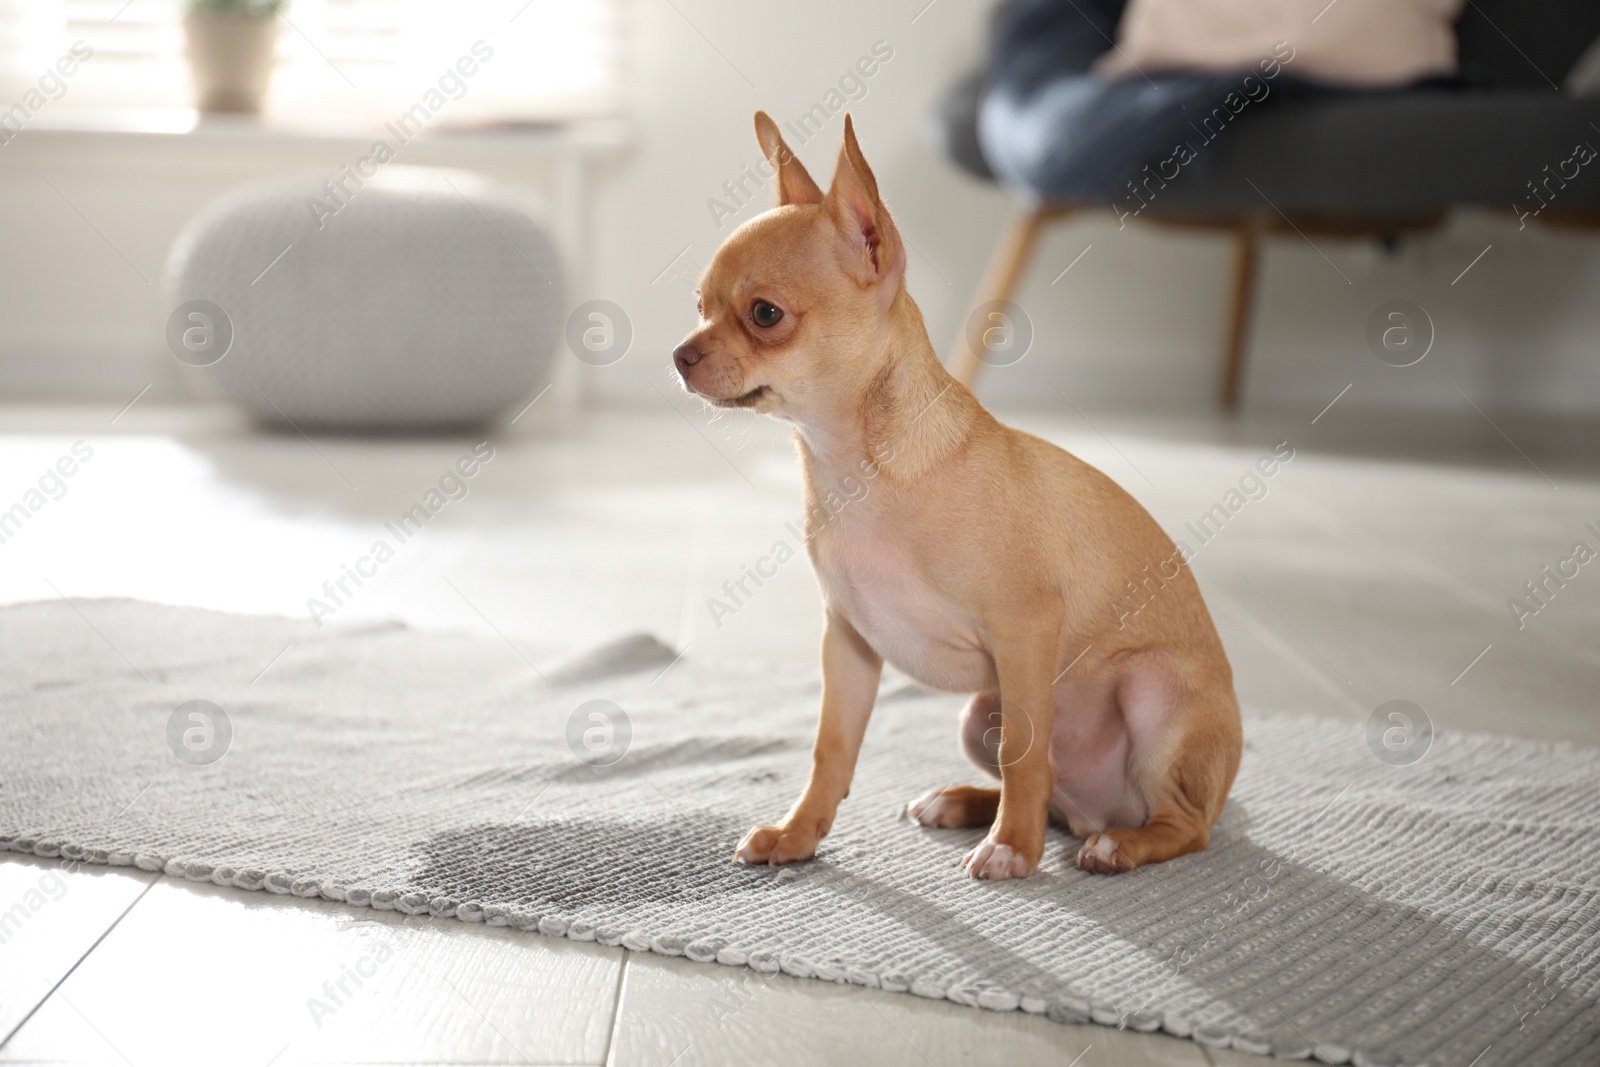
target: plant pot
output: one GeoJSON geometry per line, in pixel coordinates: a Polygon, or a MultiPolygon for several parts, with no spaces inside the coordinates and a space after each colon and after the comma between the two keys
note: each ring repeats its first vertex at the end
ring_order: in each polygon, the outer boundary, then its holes
{"type": "Polygon", "coordinates": [[[195,11],[185,17],[187,51],[198,107],[202,112],[259,113],[271,76],[279,28],[276,15],[254,15],[243,12],[215,12],[195,11]]]}

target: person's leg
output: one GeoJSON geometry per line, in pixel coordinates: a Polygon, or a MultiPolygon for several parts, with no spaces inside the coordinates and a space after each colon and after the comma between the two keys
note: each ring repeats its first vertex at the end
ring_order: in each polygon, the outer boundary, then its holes
{"type": "Polygon", "coordinates": [[[1022,94],[1002,84],[993,86],[983,104],[979,129],[985,155],[1003,183],[1028,189],[1049,201],[1103,203],[1126,201],[1130,211],[1153,199],[1167,181],[1176,180],[1189,165],[1203,161],[1211,140],[1224,133],[1233,116],[1222,103],[1245,76],[1241,73],[1171,73],[1109,81],[1092,74],[1064,74],[1022,94]]]}
{"type": "Polygon", "coordinates": [[[1118,0],[1015,0],[996,16],[985,97],[980,114],[979,135],[985,157],[1002,182],[1051,202],[1114,204],[1135,214],[1169,182],[1207,169],[1214,150],[1211,145],[1236,119],[1261,110],[1282,97],[1306,92],[1310,88],[1281,69],[1269,80],[1258,70],[1211,72],[1150,72],[1112,80],[1088,72],[1095,59],[1112,49],[1122,5],[1118,0]]]}

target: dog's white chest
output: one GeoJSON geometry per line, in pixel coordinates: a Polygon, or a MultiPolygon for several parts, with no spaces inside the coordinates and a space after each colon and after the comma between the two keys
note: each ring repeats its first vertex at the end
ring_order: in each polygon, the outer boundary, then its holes
{"type": "Polygon", "coordinates": [[[919,570],[888,533],[873,528],[884,525],[856,515],[857,523],[840,522],[836,527],[820,531],[816,541],[815,566],[828,603],[847,616],[860,634],[891,664],[926,685],[946,691],[971,692],[992,688],[995,678],[992,660],[982,647],[976,622],[923,579],[919,570]]]}

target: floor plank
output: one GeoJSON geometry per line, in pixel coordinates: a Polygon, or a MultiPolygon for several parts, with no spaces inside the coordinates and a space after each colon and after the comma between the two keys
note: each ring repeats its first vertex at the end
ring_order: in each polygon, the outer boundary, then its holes
{"type": "Polygon", "coordinates": [[[77,864],[6,853],[0,855],[0,973],[0,1044],[14,1031],[159,876],[129,869],[77,864]]]}
{"type": "Polygon", "coordinates": [[[1207,1067],[1201,1047],[1187,1041],[1096,1026],[1068,1026],[1018,1012],[1000,1013],[861,987],[795,978],[654,955],[629,953],[609,1067],[696,1067],[776,1063],[794,1066],[869,1063],[886,1067],[943,1067],[954,1064],[1001,1063],[1014,1067],[1043,1063],[1061,1067],[1077,1062],[1096,1067],[1207,1067]]]}
{"type": "Polygon", "coordinates": [[[605,1058],[624,951],[508,930],[178,882],[163,878],[0,1051],[0,1062],[126,1062],[135,1065],[353,1063],[601,1063],[605,1058]]]}

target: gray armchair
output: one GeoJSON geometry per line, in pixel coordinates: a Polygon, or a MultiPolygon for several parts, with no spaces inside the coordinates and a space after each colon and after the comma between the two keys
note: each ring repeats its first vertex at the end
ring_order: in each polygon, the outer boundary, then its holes
{"type": "MultiPolygon", "coordinates": [[[[1270,233],[1393,237],[1438,225],[1453,207],[1485,204],[1529,224],[1600,225],[1600,161],[1573,164],[1575,144],[1600,147],[1600,97],[1577,98],[1560,88],[1575,63],[1600,32],[1600,5],[1590,0],[1470,0],[1456,26],[1463,76],[1450,82],[1391,92],[1302,91],[1245,114],[1207,149],[1206,166],[1185,170],[1137,213],[1137,221],[1228,231],[1235,241],[1231,304],[1223,346],[1220,400],[1227,411],[1237,408],[1242,385],[1259,243],[1270,233]]],[[[1014,148],[983,128],[985,99],[1010,71],[1007,48],[1057,32],[1051,48],[1071,53],[1074,73],[1088,82],[1087,62],[1109,46],[1123,0],[1060,0],[1015,0],[999,10],[990,69],[957,85],[940,104],[936,126],[946,155],[972,175],[990,180],[1005,172],[1018,206],[996,249],[973,306],[1008,298],[1026,267],[1037,235],[1048,221],[1088,210],[1122,212],[1110,190],[1052,194],[1046,180],[1032,178],[1027,163],[1006,157],[1014,148]],[[1005,25],[1008,13],[1019,7],[1025,18],[1052,20],[1048,25],[1005,25]]],[[[969,385],[980,367],[980,356],[962,335],[955,344],[953,369],[969,385]]],[[[1066,155],[1078,149],[1071,131],[1062,131],[1066,155]]],[[[1039,136],[1020,150],[1040,155],[1039,136]]]]}

